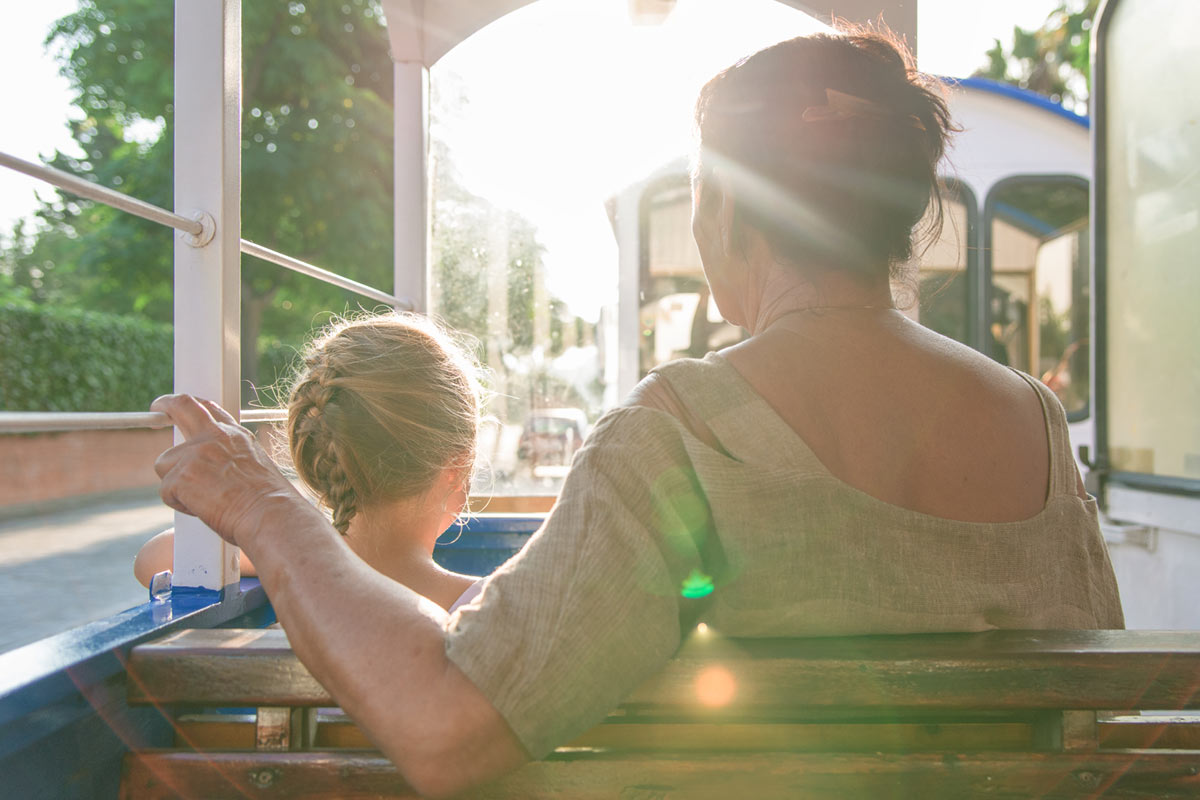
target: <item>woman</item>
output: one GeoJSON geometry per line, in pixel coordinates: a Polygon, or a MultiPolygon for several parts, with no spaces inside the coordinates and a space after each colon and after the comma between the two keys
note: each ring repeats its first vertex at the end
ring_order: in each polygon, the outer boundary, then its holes
{"type": "Polygon", "coordinates": [[[718,75],[703,90],[696,110],[701,146],[694,185],[693,228],[714,298],[726,319],[748,328],[748,340],[721,353],[665,365],[638,388],[630,404],[605,415],[577,456],[553,513],[523,551],[486,580],[481,596],[447,618],[411,592],[368,576],[342,554],[329,526],[300,504],[223,412],[183,397],[158,401],[190,439],[160,460],[164,500],[199,516],[252,556],[299,656],[421,792],[448,793],[539,756],[594,723],[666,660],[698,617],[729,636],[757,636],[984,629],[998,627],[1121,627],[1120,604],[1091,499],[1082,490],[1070,453],[1063,410],[1043,386],[909,321],[894,308],[888,279],[911,254],[912,232],[935,195],[935,170],[950,126],[944,102],[899,46],[883,34],[856,33],[795,39],[757,53],[718,75]],[[204,465],[228,459],[238,480],[204,465]]]}
{"type": "MultiPolygon", "coordinates": [[[[479,590],[479,579],[446,571],[432,560],[435,543],[463,510],[475,459],[482,396],[477,367],[443,331],[423,317],[409,314],[389,314],[338,321],[310,344],[288,398],[287,454],[302,483],[332,516],[332,522],[351,550],[375,569],[450,610],[472,599],[479,590]]],[[[169,531],[150,539],[134,561],[135,577],[147,587],[154,573],[171,568],[174,534],[169,531]]],[[[255,567],[242,553],[242,575],[255,575],[255,567]]]]}

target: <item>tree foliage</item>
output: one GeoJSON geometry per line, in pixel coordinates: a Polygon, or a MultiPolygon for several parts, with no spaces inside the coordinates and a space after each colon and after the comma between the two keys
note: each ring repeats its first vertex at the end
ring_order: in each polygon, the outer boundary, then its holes
{"type": "Polygon", "coordinates": [[[26,411],[123,411],[146,408],[155,397],[172,389],[172,339],[170,326],[130,317],[9,300],[0,302],[0,341],[20,342],[20,347],[0,347],[0,409],[26,411]]]}
{"type": "Polygon", "coordinates": [[[993,47],[986,53],[987,65],[978,70],[975,75],[1017,85],[1038,93],[1081,113],[1086,113],[1090,84],[1089,46],[1092,22],[1100,0],[1067,0],[1054,9],[1041,26],[1033,30],[1014,27],[1012,48],[1006,49],[998,38],[993,47]]]}
{"type": "MultiPolygon", "coordinates": [[[[389,288],[392,281],[392,61],[379,0],[243,3],[242,237],[374,286],[389,288]]],[[[173,5],[159,0],[82,0],[78,11],[57,21],[46,42],[58,55],[83,116],[71,128],[84,157],[56,153],[51,165],[166,208],[172,208],[173,120],[173,5]]],[[[40,304],[66,305],[168,322],[172,316],[172,231],[101,205],[62,194],[40,208],[37,228],[20,222],[0,257],[0,291],[40,304]]],[[[481,335],[486,330],[488,259],[502,257],[509,267],[507,312],[512,346],[529,348],[533,337],[532,278],[542,256],[533,225],[518,215],[498,209],[461,188],[443,148],[439,160],[434,284],[455,287],[442,310],[454,325],[481,335]],[[488,245],[503,239],[507,252],[498,255],[488,245]]],[[[242,266],[242,379],[260,385],[273,383],[290,350],[299,346],[328,315],[375,305],[349,293],[244,256],[242,266]]]]}

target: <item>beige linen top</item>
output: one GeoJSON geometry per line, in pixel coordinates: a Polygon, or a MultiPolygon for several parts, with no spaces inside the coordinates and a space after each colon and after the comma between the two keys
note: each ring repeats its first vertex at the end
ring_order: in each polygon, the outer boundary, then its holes
{"type": "Polygon", "coordinates": [[[1029,520],[1005,523],[970,523],[937,518],[882,502],[840,481],[723,357],[712,353],[703,360],[674,361],[656,370],[715,437],[724,453],[705,445],[671,414],[645,407],[622,407],[605,414],[578,453],[553,511],[523,550],[486,580],[480,597],[456,611],[447,622],[447,655],[491,701],[532,756],[540,756],[596,723],[671,656],[701,611],[708,624],[726,635],[756,637],[983,630],[998,628],[1045,629],[1121,628],[1123,619],[1115,580],[1098,524],[1095,501],[1076,496],[1076,475],[1062,407],[1048,388],[1026,376],[1043,401],[1052,465],[1045,509],[1029,520]],[[716,590],[700,602],[681,595],[700,593],[710,579],[716,590]]]}

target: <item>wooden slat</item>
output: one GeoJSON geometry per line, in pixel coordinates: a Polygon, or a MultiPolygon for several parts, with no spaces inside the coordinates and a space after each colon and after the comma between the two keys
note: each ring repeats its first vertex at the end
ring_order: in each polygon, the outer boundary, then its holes
{"type": "MultiPolygon", "coordinates": [[[[614,721],[591,729],[569,744],[575,747],[630,749],[663,750],[791,750],[811,752],[948,751],[1020,750],[1033,748],[1033,724],[1020,722],[928,723],[827,723],[762,725],[730,723],[721,725],[672,723],[628,724],[614,721]]],[[[1125,714],[1098,722],[1100,749],[1153,749],[1200,750],[1200,716],[1146,717],[1125,714]]],[[[181,716],[176,722],[176,746],[197,750],[255,750],[255,723],[253,715],[199,714],[181,716]]],[[[315,749],[372,749],[374,745],[347,716],[318,715],[315,749]]]]}
{"type": "Polygon", "coordinates": [[[625,751],[671,753],[688,752],[854,752],[861,753],[894,752],[1022,751],[1033,748],[1034,728],[1028,723],[968,723],[939,725],[903,723],[879,724],[729,723],[651,723],[647,724],[605,724],[595,727],[572,742],[568,746],[625,751]]]}
{"type": "Polygon", "coordinates": [[[1047,632],[993,631],[984,633],[768,640],[729,640],[716,637],[694,637],[664,670],[636,690],[625,703],[672,706],[697,705],[696,685],[714,665],[727,670],[736,690],[728,709],[765,706],[886,708],[890,707],[1099,709],[1118,710],[1148,708],[1175,710],[1200,707],[1200,632],[1076,631],[1047,632]]]}
{"type": "Polygon", "coordinates": [[[174,723],[174,743],[176,747],[202,751],[221,750],[235,750],[254,751],[256,746],[256,732],[255,717],[251,714],[191,714],[179,716],[174,723]]]}
{"type": "MultiPolygon", "coordinates": [[[[568,797],[578,800],[682,800],[751,797],[760,800],[783,798],[925,797],[932,798],[992,797],[1095,798],[1192,798],[1200,794],[1197,753],[1125,752],[1091,754],[781,754],[627,757],[583,752],[563,754],[535,763],[467,795],[482,800],[533,800],[568,797]]],[[[385,758],[357,753],[244,753],[199,754],[146,751],[129,755],[125,762],[121,796],[125,800],[190,796],[210,798],[274,798],[415,797],[385,758]]]]}
{"type": "MultiPolygon", "coordinates": [[[[704,712],[716,718],[724,714],[743,715],[756,708],[948,708],[1129,710],[1143,708],[1176,710],[1200,708],[1200,633],[1128,631],[1031,632],[995,631],[986,633],[777,640],[726,640],[714,636],[693,638],[660,673],[633,692],[626,702],[632,709],[689,708],[698,706],[696,687],[709,669],[726,669],[735,691],[728,705],[704,712]]],[[[292,654],[282,630],[184,630],[133,650],[128,667],[130,701],[216,705],[327,706],[335,703],[292,654]]]]}
{"type": "MultiPolygon", "coordinates": [[[[742,723],[661,723],[611,723],[599,725],[569,743],[567,747],[646,752],[743,752],[768,751],[817,752],[898,752],[1019,751],[1033,749],[1035,734],[1034,725],[1020,722],[931,724],[899,723],[878,724],[860,723],[742,723]]],[[[254,722],[248,719],[232,721],[225,715],[192,715],[177,722],[177,744],[199,750],[251,750],[255,749],[254,722]]],[[[374,745],[353,722],[344,717],[336,719],[319,718],[314,745],[317,749],[373,749],[374,745]]]]}
{"type": "Polygon", "coordinates": [[[330,706],[337,704],[294,655],[283,631],[279,629],[190,629],[171,634],[157,641],[134,648],[127,665],[129,703],[166,703],[218,706],[330,706]]]}
{"type": "Polygon", "coordinates": [[[556,495],[532,495],[526,496],[504,495],[494,496],[471,496],[468,501],[468,507],[471,513],[498,513],[511,514],[544,513],[550,511],[556,500],[556,495]]]}
{"type": "Polygon", "coordinates": [[[1167,716],[1116,716],[1101,720],[1098,724],[1099,741],[1102,748],[1148,748],[1200,750],[1200,714],[1181,715],[1167,716]]]}

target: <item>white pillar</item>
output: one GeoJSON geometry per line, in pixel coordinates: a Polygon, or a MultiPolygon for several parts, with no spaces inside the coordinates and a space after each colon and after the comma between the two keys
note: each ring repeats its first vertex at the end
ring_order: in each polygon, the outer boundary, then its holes
{"type": "MultiPolygon", "coordinates": [[[[175,9],[174,196],[176,212],[187,216],[202,210],[215,222],[215,237],[199,247],[189,242],[186,234],[176,236],[174,251],[174,389],[215,400],[237,417],[239,407],[240,281],[241,0],[177,0],[175,9]]],[[[176,513],[173,587],[219,590],[239,581],[238,548],[229,545],[195,518],[176,513]]]]}
{"type": "Polygon", "coordinates": [[[618,300],[616,312],[617,342],[616,365],[617,402],[624,402],[640,379],[640,342],[642,335],[640,312],[642,303],[641,290],[641,256],[640,237],[642,233],[639,221],[641,194],[647,184],[643,183],[635,190],[626,190],[617,196],[616,225],[619,260],[618,300]]]}
{"type": "Polygon", "coordinates": [[[394,63],[394,295],[412,301],[415,311],[424,312],[429,309],[429,281],[428,277],[429,229],[428,129],[429,85],[428,69],[419,62],[394,63]]]}

